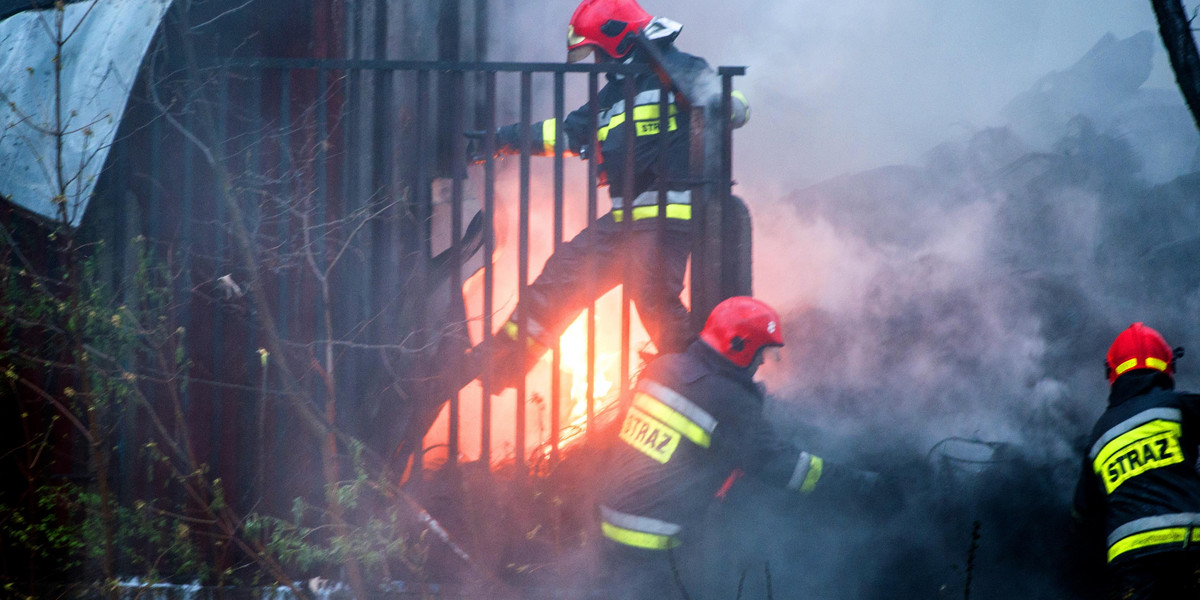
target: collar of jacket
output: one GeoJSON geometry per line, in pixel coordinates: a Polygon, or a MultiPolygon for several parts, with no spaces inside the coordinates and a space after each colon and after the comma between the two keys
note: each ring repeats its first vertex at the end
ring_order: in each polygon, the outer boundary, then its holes
{"type": "MultiPolygon", "coordinates": [[[[626,57],[622,58],[619,62],[622,64],[650,64],[650,59],[648,55],[639,48],[635,46],[626,57]]],[[[671,40],[657,40],[652,42],[658,46],[659,51],[665,54],[675,49],[674,48],[671,40]]],[[[618,81],[624,78],[623,75],[612,73],[605,73],[606,78],[608,82],[618,81]]]]}
{"type": "Polygon", "coordinates": [[[748,367],[738,367],[702,340],[697,340],[688,348],[688,354],[712,372],[747,386],[757,391],[757,387],[753,379],[755,370],[748,367]]]}
{"type": "Polygon", "coordinates": [[[1123,374],[1114,381],[1110,393],[1108,403],[1110,407],[1119,405],[1131,398],[1142,395],[1156,388],[1170,390],[1174,389],[1174,381],[1172,377],[1162,372],[1151,369],[1136,369],[1123,374]]]}

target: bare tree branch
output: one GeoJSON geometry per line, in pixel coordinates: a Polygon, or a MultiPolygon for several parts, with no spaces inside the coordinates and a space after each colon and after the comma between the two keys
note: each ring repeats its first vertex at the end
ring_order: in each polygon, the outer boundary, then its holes
{"type": "Polygon", "coordinates": [[[1167,52],[1181,92],[1199,130],[1200,128],[1200,54],[1197,50],[1191,27],[1191,22],[1180,0],[1151,0],[1159,26],[1160,34],[1167,52]]]}

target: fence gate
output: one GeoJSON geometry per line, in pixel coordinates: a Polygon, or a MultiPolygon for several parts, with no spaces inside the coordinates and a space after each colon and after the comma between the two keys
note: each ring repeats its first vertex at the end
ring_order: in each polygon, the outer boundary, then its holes
{"type": "MultiPolygon", "coordinates": [[[[227,158],[229,187],[243,202],[246,226],[262,249],[260,263],[272,292],[274,321],[284,339],[301,340],[308,331],[317,364],[327,351],[341,376],[327,393],[339,396],[338,423],[385,455],[394,455],[397,439],[412,471],[468,460],[490,465],[509,460],[524,468],[557,461],[563,444],[578,437],[628,384],[644,338],[633,317],[628,291],[621,293],[608,313],[594,301],[512,396],[494,396],[489,376],[460,390],[463,353],[504,322],[549,253],[608,211],[597,189],[598,156],[568,162],[561,134],[548,158],[532,160],[527,146],[517,155],[493,160],[496,126],[517,122],[525,132],[536,117],[562,121],[571,106],[596,97],[603,76],[644,73],[647,66],[543,63],[478,63],[356,60],[234,59],[215,67],[220,151],[227,158]],[[482,164],[470,164],[466,131],[482,131],[482,164]]],[[[692,257],[685,302],[691,307],[693,334],[719,299],[750,292],[750,219],[741,201],[730,196],[732,80],[745,69],[725,66],[713,74],[711,98],[675,82],[660,69],[663,90],[675,93],[690,118],[690,172],[686,184],[692,191],[692,257]]],[[[668,128],[667,93],[661,93],[660,131],[668,128]]],[[[633,77],[625,77],[626,108],[632,112],[633,77]]],[[[626,181],[608,183],[614,192],[632,184],[632,168],[626,181]]],[[[486,345],[481,348],[485,374],[492,358],[486,345]]],[[[593,289],[587,296],[597,299],[609,290],[593,289]]]]}

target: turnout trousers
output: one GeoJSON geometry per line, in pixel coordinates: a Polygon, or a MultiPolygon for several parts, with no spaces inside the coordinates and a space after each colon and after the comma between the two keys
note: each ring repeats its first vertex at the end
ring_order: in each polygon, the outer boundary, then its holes
{"type": "Polygon", "coordinates": [[[1176,600],[1200,598],[1200,550],[1163,552],[1130,559],[1110,566],[1110,600],[1176,600]]]}
{"type": "Polygon", "coordinates": [[[602,567],[600,586],[602,597],[617,600],[687,600],[691,595],[683,586],[677,563],[680,549],[650,550],[628,546],[605,539],[601,541],[602,567]]]}
{"type": "Polygon", "coordinates": [[[561,246],[546,262],[540,275],[531,283],[502,330],[496,334],[495,379],[500,388],[514,386],[517,378],[523,376],[592,301],[620,284],[625,283],[649,336],[660,354],[682,352],[692,340],[688,312],[680,300],[691,244],[690,221],[673,219],[659,228],[653,219],[630,224],[615,221],[610,212],[561,246]],[[519,317],[522,313],[526,320],[527,340],[525,352],[520,352],[518,341],[519,317]]]}

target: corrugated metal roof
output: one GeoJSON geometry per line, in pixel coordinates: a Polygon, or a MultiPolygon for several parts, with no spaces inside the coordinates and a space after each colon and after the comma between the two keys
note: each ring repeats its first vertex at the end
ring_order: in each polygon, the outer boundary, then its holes
{"type": "Polygon", "coordinates": [[[0,22],[0,194],[22,207],[48,218],[57,218],[60,209],[54,200],[65,186],[69,223],[78,225],[104,163],[146,50],[172,0],[108,0],[70,4],[64,8],[62,35],[67,41],[62,49],[62,126],[56,125],[56,84],[54,64],[57,38],[54,9],[23,11],[0,22]],[[63,131],[61,160],[57,158],[56,137],[59,130],[63,131]]]}

